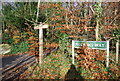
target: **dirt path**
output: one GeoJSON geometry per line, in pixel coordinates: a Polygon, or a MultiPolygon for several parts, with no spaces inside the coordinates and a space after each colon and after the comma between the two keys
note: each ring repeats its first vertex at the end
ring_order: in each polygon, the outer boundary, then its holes
{"type": "MultiPolygon", "coordinates": [[[[2,61],[1,65],[2,63],[2,66],[0,66],[0,73],[1,71],[2,75],[0,75],[0,81],[2,78],[2,81],[10,80],[13,79],[17,79],[21,74],[25,72],[28,68],[29,67],[35,63],[35,57],[33,56],[28,55],[30,54],[21,54],[23,55],[18,55],[10,56],[0,57],[1,62],[2,61]]],[[[44,52],[45,57],[49,55],[51,51],[52,52],[55,52],[53,51],[57,50],[57,48],[55,49],[53,49],[47,52],[44,52]]]]}

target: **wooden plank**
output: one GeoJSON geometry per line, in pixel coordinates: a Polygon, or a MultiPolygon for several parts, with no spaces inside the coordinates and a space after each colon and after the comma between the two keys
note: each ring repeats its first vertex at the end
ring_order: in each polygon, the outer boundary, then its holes
{"type": "Polygon", "coordinates": [[[48,28],[48,24],[43,24],[45,25],[39,25],[34,27],[34,29],[41,29],[42,28],[43,29],[48,28]]]}

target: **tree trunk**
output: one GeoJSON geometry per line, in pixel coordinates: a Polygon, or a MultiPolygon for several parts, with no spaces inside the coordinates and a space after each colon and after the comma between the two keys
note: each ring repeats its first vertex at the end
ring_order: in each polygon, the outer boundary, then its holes
{"type": "MultiPolygon", "coordinates": [[[[96,41],[100,40],[99,39],[99,28],[100,16],[101,18],[100,13],[102,11],[98,11],[96,22],[96,41]]],[[[97,4],[100,4],[97,6],[101,7],[101,2],[97,4]]]]}
{"type": "Polygon", "coordinates": [[[97,19],[96,28],[96,41],[100,40],[99,39],[99,24],[97,19]]]}
{"type": "Polygon", "coordinates": [[[38,0],[37,12],[36,17],[36,24],[38,21],[39,12],[40,0],[38,0]]]}
{"type": "MultiPolygon", "coordinates": [[[[0,44],[2,44],[2,38],[4,37],[2,37],[4,33],[4,21],[1,19],[3,19],[3,15],[1,11],[0,16],[0,44]]],[[[1,5],[0,10],[2,10],[2,6],[5,4],[3,2],[3,5],[1,1],[0,5],[0,7],[1,5]]]]}

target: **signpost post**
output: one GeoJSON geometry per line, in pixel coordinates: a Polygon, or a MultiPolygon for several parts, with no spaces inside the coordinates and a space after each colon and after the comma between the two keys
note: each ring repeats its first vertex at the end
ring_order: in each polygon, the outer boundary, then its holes
{"type": "Polygon", "coordinates": [[[109,41],[78,41],[72,40],[72,62],[74,65],[74,48],[79,48],[83,45],[86,45],[86,43],[88,47],[93,49],[106,50],[107,50],[106,61],[106,67],[110,66],[109,65],[109,41]]]}
{"type": "Polygon", "coordinates": [[[107,42],[107,52],[106,63],[106,67],[110,66],[109,65],[109,39],[107,42]]]}
{"type": "Polygon", "coordinates": [[[119,38],[116,43],[116,63],[118,63],[119,51],[119,38]]]}
{"type": "Polygon", "coordinates": [[[72,62],[74,65],[74,46],[75,48],[74,44],[75,46],[73,39],[72,41],[72,62]]]}
{"type": "Polygon", "coordinates": [[[43,29],[48,28],[48,24],[41,24],[33,28],[35,29],[39,29],[39,63],[42,64],[43,56],[43,29]]]}

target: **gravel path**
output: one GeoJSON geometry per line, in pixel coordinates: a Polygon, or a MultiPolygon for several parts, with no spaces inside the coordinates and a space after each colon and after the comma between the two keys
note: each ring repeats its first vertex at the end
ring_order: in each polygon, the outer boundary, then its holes
{"type": "Polygon", "coordinates": [[[0,79],[4,80],[8,79],[9,81],[9,77],[10,79],[12,75],[15,79],[14,75],[15,76],[17,74],[23,73],[23,71],[22,73],[23,69],[27,69],[27,67],[23,68],[24,65],[25,67],[25,65],[30,63],[35,62],[35,57],[33,56],[29,56],[28,54],[25,54],[21,55],[11,56],[0,58],[1,61],[2,59],[2,69],[1,67],[0,72],[2,72],[2,75],[0,75],[0,79]]]}
{"type": "Polygon", "coordinates": [[[20,58],[26,56],[24,55],[15,55],[17,56],[13,56],[3,57],[2,60],[2,67],[3,67],[10,66],[8,65],[14,64],[15,61],[19,61],[20,58]]]}

